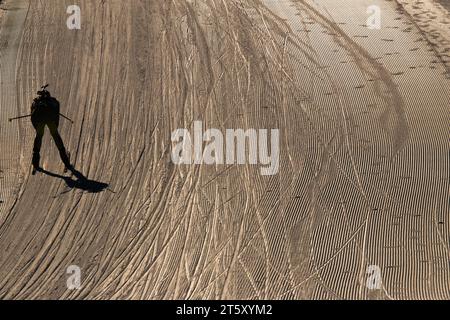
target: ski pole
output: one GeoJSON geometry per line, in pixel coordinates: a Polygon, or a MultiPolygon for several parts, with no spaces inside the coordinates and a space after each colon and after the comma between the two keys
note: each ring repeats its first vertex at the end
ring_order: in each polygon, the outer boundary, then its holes
{"type": "MultiPolygon", "coordinates": [[[[32,116],[31,114],[29,115],[22,116],[11,118],[9,118],[8,121],[11,122],[14,120],[17,120],[30,117],[32,116]]],[[[74,121],[62,114],[59,115],[61,116],[72,123],[73,125],[74,121]]]]}
{"type": "Polygon", "coordinates": [[[19,119],[31,117],[31,114],[29,115],[22,116],[11,118],[8,119],[10,123],[11,122],[14,120],[18,120],[19,119]]]}
{"type": "Polygon", "coordinates": [[[61,116],[72,123],[73,125],[74,121],[64,115],[60,113],[59,115],[61,116]]]}

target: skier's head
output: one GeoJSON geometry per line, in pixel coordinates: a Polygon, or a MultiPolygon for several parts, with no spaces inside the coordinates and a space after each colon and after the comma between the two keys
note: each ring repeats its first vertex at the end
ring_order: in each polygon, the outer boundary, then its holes
{"type": "Polygon", "coordinates": [[[40,91],[38,91],[37,94],[39,97],[50,97],[50,93],[48,91],[44,90],[40,91]]]}
{"type": "Polygon", "coordinates": [[[50,93],[45,89],[48,87],[48,83],[47,85],[41,87],[41,90],[37,92],[37,95],[40,97],[47,98],[45,97],[50,97],[50,93]]]}

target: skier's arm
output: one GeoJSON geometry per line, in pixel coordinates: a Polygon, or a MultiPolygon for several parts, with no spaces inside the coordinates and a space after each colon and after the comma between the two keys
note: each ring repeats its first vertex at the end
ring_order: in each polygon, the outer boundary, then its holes
{"type": "Polygon", "coordinates": [[[31,107],[31,113],[33,113],[36,108],[37,105],[36,100],[33,100],[31,107]]]}
{"type": "Polygon", "coordinates": [[[52,98],[52,102],[51,104],[53,109],[53,113],[54,112],[59,115],[60,111],[60,104],[58,100],[54,98],[52,98]]]}

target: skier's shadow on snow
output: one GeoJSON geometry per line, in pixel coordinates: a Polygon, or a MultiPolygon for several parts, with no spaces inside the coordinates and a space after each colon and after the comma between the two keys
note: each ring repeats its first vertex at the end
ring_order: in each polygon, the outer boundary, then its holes
{"type": "Polygon", "coordinates": [[[49,176],[57,178],[64,180],[67,186],[71,189],[77,189],[91,193],[99,193],[103,191],[109,187],[109,184],[97,181],[91,180],[86,177],[80,172],[73,168],[69,171],[71,171],[76,180],[71,177],[65,176],[60,175],[43,169],[39,169],[39,173],[40,172],[49,176]]]}

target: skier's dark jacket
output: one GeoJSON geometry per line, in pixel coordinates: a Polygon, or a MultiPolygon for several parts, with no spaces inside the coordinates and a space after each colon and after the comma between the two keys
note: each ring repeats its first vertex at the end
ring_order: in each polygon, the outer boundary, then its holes
{"type": "Polygon", "coordinates": [[[48,94],[35,98],[32,104],[31,109],[32,119],[31,119],[33,123],[52,123],[58,126],[59,122],[60,105],[59,102],[48,94]]]}

